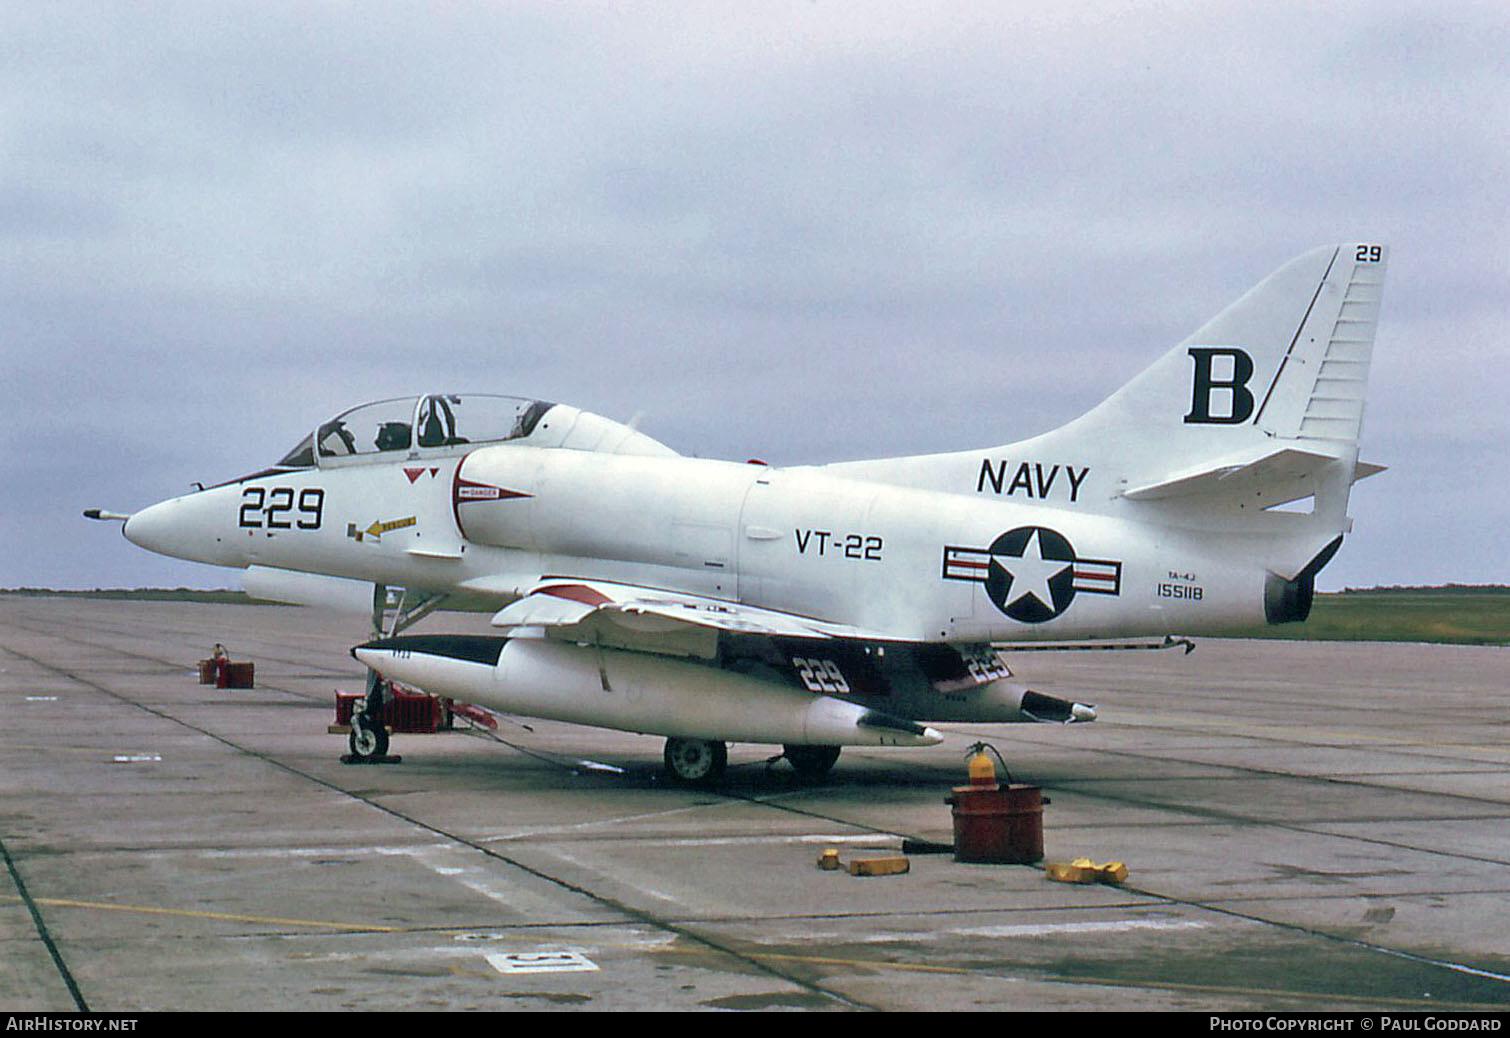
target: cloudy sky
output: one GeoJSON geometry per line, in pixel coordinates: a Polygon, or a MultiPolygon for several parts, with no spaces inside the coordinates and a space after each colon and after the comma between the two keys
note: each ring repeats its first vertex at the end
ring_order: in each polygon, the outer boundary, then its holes
{"type": "Polygon", "coordinates": [[[1502,3],[847,3],[300,3],[5,4],[0,11],[0,372],[9,402],[0,427],[0,587],[236,586],[237,574],[150,556],[79,513],[91,505],[125,511],[272,463],[319,421],[364,400],[437,390],[503,393],[565,401],[626,421],[687,454],[794,464],[1008,443],[1074,418],[1291,256],[1336,240],[1382,240],[1393,248],[1365,431],[1365,458],[1392,467],[1354,491],[1355,531],[1320,586],[1510,581],[1510,233],[1510,22],[1502,3]]]}

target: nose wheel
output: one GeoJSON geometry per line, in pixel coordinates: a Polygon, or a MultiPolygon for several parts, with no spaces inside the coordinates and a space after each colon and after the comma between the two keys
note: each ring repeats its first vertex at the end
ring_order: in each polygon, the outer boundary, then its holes
{"type": "Polygon", "coordinates": [[[389,745],[389,734],[386,727],[365,712],[352,715],[348,744],[352,757],[359,761],[368,762],[387,756],[389,745]]]}
{"type": "Polygon", "coordinates": [[[680,785],[704,787],[716,784],[723,775],[727,765],[727,747],[723,741],[675,738],[667,739],[663,756],[666,772],[673,781],[680,785]]]}

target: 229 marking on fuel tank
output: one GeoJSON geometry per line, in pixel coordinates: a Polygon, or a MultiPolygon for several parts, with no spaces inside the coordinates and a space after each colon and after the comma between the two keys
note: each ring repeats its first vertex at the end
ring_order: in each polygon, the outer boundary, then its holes
{"type": "Polygon", "coordinates": [[[989,649],[978,649],[960,653],[968,674],[979,683],[984,684],[1000,679],[1010,678],[1013,674],[996,652],[989,649]]]}
{"type": "Polygon", "coordinates": [[[810,692],[847,693],[851,691],[851,687],[834,661],[827,659],[792,657],[792,663],[799,679],[810,692]]]}

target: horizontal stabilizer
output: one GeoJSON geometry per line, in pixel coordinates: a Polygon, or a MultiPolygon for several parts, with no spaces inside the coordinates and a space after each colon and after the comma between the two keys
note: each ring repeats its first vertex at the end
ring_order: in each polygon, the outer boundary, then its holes
{"type": "MultiPolygon", "coordinates": [[[[1125,490],[1122,495],[1129,500],[1145,501],[1198,496],[1223,498],[1252,507],[1265,508],[1294,501],[1314,493],[1318,480],[1328,467],[1342,463],[1342,459],[1332,455],[1291,447],[1262,447],[1241,454],[1231,455],[1201,466],[1176,473],[1166,478],[1125,490]]],[[[1383,470],[1381,466],[1359,464],[1355,479],[1383,470]]]]}

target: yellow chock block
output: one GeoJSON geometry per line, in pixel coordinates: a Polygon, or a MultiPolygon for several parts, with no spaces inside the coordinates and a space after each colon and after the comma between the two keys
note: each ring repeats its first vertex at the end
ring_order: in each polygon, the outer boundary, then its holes
{"type": "Polygon", "coordinates": [[[1046,876],[1051,880],[1066,883],[1089,884],[1096,881],[1096,872],[1093,868],[1071,863],[1047,863],[1045,867],[1046,876]]]}
{"type": "Polygon", "coordinates": [[[1098,867],[1098,881],[1112,885],[1119,885],[1127,879],[1129,869],[1123,862],[1111,862],[1098,867]]]}
{"type": "Polygon", "coordinates": [[[840,869],[839,851],[834,848],[828,848],[823,851],[819,857],[817,862],[817,866],[820,870],[829,871],[836,871],[840,869]]]}
{"type": "Polygon", "coordinates": [[[851,860],[847,866],[850,876],[880,876],[904,874],[910,871],[910,860],[903,856],[887,857],[851,860]]]}
{"type": "Polygon", "coordinates": [[[1128,867],[1123,862],[1113,862],[1098,864],[1087,858],[1078,858],[1067,864],[1059,863],[1048,863],[1045,868],[1047,878],[1060,882],[1087,884],[1097,882],[1113,885],[1119,885],[1127,879],[1128,867]]]}

